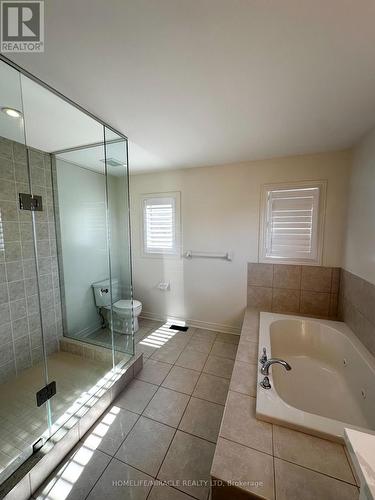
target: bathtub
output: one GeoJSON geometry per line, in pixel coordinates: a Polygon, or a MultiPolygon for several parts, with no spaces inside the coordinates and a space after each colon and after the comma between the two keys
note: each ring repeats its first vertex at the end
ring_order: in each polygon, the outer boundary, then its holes
{"type": "Polygon", "coordinates": [[[292,366],[292,371],[286,371],[281,365],[271,365],[269,378],[272,389],[264,389],[259,385],[264,376],[260,372],[259,362],[256,407],[256,415],[260,419],[290,427],[336,441],[344,442],[344,428],[351,428],[375,434],[375,360],[346,324],[340,322],[270,313],[260,313],[259,359],[265,346],[268,358],[282,358],[292,366]]]}

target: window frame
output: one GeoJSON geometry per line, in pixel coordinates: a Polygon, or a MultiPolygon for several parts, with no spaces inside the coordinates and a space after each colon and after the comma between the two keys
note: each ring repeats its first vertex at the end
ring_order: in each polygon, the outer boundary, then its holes
{"type": "Polygon", "coordinates": [[[327,180],[317,180],[315,181],[309,181],[287,182],[267,184],[263,185],[261,190],[260,209],[259,234],[259,245],[258,252],[259,262],[263,263],[303,265],[302,264],[314,266],[322,265],[326,206],[327,180]],[[269,217],[269,206],[268,199],[270,191],[301,189],[308,189],[311,188],[319,188],[319,199],[318,214],[316,219],[317,223],[316,236],[316,253],[315,257],[309,258],[280,257],[267,255],[267,245],[269,234],[267,224],[269,217]]]}
{"type": "Polygon", "coordinates": [[[181,233],[181,192],[176,191],[174,192],[167,192],[145,193],[140,196],[140,225],[141,247],[141,255],[146,258],[167,259],[175,259],[181,257],[181,242],[182,238],[181,233]],[[175,249],[173,252],[163,251],[153,252],[147,251],[146,246],[147,237],[145,223],[145,215],[144,210],[146,201],[154,198],[171,198],[174,200],[175,214],[175,249]]]}

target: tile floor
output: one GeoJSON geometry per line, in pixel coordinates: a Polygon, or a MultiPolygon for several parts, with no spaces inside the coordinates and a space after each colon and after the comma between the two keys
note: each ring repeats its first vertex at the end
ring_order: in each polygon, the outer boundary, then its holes
{"type": "Polygon", "coordinates": [[[84,500],[120,499],[145,500],[186,500],[190,499],[207,500],[209,493],[210,470],[222,416],[239,337],[192,328],[186,333],[171,331],[169,326],[143,320],[137,335],[137,351],[144,353],[144,367],[98,422],[33,496],[39,500],[84,500]]]}
{"type": "MultiPolygon", "coordinates": [[[[38,408],[36,404],[36,392],[44,386],[44,374],[42,364],[38,364],[23,371],[19,376],[0,385],[0,472],[24,450],[34,443],[47,429],[47,410],[45,405],[38,408]]],[[[101,377],[111,369],[107,363],[85,359],[70,353],[59,352],[48,356],[48,363],[49,379],[56,381],[57,393],[51,401],[52,423],[56,422],[73,403],[84,393],[94,386],[101,377]]]]}

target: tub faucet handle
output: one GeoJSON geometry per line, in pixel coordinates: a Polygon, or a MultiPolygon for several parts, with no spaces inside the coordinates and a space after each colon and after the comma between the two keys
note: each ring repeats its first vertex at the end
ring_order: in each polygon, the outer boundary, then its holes
{"type": "Polygon", "coordinates": [[[262,365],[266,362],[268,358],[267,357],[266,349],[267,348],[263,347],[263,353],[260,359],[259,360],[262,365]]]}
{"type": "Polygon", "coordinates": [[[264,389],[268,390],[269,389],[272,387],[270,383],[268,375],[267,377],[266,375],[260,383],[260,386],[264,389]]]}

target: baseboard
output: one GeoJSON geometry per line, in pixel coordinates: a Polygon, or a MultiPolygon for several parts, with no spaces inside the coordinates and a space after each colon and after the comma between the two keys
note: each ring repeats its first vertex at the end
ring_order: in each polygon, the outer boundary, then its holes
{"type": "Polygon", "coordinates": [[[217,323],[213,323],[207,322],[191,319],[183,318],[175,316],[169,316],[167,317],[150,312],[146,311],[142,311],[140,318],[142,318],[157,321],[169,321],[173,320],[178,321],[184,321],[188,326],[220,332],[238,335],[241,333],[241,327],[235,327],[228,325],[217,323]]]}

